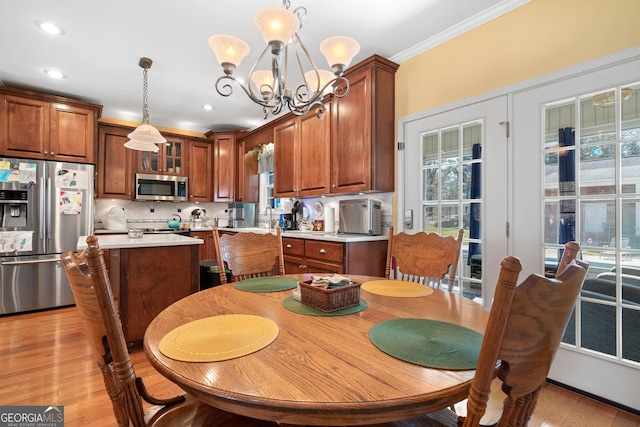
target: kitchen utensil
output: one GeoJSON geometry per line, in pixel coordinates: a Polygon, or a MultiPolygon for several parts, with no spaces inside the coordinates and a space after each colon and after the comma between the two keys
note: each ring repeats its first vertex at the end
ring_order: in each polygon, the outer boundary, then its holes
{"type": "Polygon", "coordinates": [[[167,221],[167,224],[169,228],[179,228],[180,226],[181,221],[182,221],[180,216],[176,214],[174,214],[172,220],[167,221]],[[176,221],[175,217],[179,218],[176,221]]]}

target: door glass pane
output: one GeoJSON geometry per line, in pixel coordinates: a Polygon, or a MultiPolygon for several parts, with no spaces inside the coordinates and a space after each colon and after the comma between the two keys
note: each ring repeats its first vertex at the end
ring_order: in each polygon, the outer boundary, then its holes
{"type": "Polygon", "coordinates": [[[582,195],[599,194],[615,194],[616,190],[615,179],[615,170],[616,146],[613,144],[605,144],[601,145],[591,145],[580,149],[580,191],[582,195]]]}
{"type": "Polygon", "coordinates": [[[428,201],[438,200],[439,196],[438,185],[438,174],[439,168],[429,168],[424,170],[423,171],[423,183],[424,193],[423,200],[428,201]]]}
{"type": "Polygon", "coordinates": [[[481,295],[482,263],[481,241],[482,172],[481,168],[482,160],[482,120],[475,120],[440,129],[431,130],[421,134],[422,148],[422,195],[424,231],[437,233],[446,236],[456,236],[460,228],[464,228],[463,247],[458,268],[457,282],[454,286],[454,292],[459,292],[471,298],[481,295]]]}
{"type": "Polygon", "coordinates": [[[563,338],[564,343],[617,358],[636,362],[640,361],[640,339],[636,338],[640,320],[640,287],[640,116],[637,93],[640,83],[633,83],[545,106],[544,167],[544,210],[545,274],[553,276],[565,243],[576,239],[581,247],[581,257],[590,264],[589,272],[563,338]]]}
{"type": "MultiPolygon", "coordinates": [[[[610,355],[616,355],[616,310],[615,306],[586,301],[582,301],[580,305],[581,309],[581,347],[610,355]]],[[[588,295],[599,299],[611,301],[614,297],[598,292],[584,291],[588,295]]],[[[597,289],[599,291],[603,289],[597,289]]]]}
{"type": "MultiPolygon", "coordinates": [[[[633,361],[640,362],[640,335],[639,331],[640,323],[640,307],[636,306],[632,308],[623,308],[622,315],[622,357],[633,361]]],[[[638,301],[638,287],[626,286],[623,289],[623,301],[638,301]]]]}
{"type": "Polygon", "coordinates": [[[442,174],[442,200],[458,200],[460,196],[459,191],[459,170],[458,165],[452,165],[450,166],[444,166],[441,168],[442,174]]]}
{"type": "Polygon", "coordinates": [[[622,139],[629,139],[640,140],[640,101],[639,97],[640,87],[640,83],[622,88],[621,93],[622,105],[621,109],[622,113],[622,123],[621,127],[622,131],[621,136],[622,139]]]}
{"type": "Polygon", "coordinates": [[[434,165],[438,163],[439,155],[439,136],[438,132],[431,132],[422,135],[422,159],[423,157],[422,165],[427,166],[434,165]]]}

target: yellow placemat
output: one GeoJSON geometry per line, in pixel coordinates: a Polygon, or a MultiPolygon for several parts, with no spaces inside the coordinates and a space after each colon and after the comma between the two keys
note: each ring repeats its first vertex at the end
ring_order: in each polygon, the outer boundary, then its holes
{"type": "Polygon", "coordinates": [[[159,344],[159,350],[166,356],[179,361],[198,362],[210,362],[231,359],[252,353],[265,347],[275,340],[279,332],[278,326],[271,320],[260,316],[235,314],[231,315],[223,315],[205,318],[190,322],[171,331],[162,338],[159,344]]]}
{"type": "Polygon", "coordinates": [[[360,289],[371,293],[385,296],[398,297],[420,297],[429,295],[433,293],[433,289],[428,286],[416,283],[394,280],[374,280],[372,281],[364,282],[360,289]]]}

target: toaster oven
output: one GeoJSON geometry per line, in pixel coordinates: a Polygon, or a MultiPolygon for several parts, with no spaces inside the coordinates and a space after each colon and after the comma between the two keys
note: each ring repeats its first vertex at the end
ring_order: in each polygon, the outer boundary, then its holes
{"type": "Polygon", "coordinates": [[[381,201],[374,199],[368,198],[364,199],[341,200],[339,203],[339,228],[338,233],[353,234],[382,235],[382,216],[381,201]]]}

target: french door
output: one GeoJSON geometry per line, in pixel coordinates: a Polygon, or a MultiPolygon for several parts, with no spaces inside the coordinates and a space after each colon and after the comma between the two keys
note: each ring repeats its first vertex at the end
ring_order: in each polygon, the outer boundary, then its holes
{"type": "Polygon", "coordinates": [[[455,235],[460,227],[465,230],[463,245],[454,291],[482,302],[487,309],[490,305],[497,281],[501,259],[508,254],[508,153],[507,96],[500,97],[427,116],[400,120],[398,133],[405,149],[398,154],[398,230],[411,234],[421,231],[436,232],[442,235],[455,235]]]}
{"type": "Polygon", "coordinates": [[[587,63],[578,71],[514,92],[512,96],[513,148],[513,232],[511,250],[524,262],[520,278],[532,273],[539,273],[557,260],[558,250],[566,240],[576,240],[582,247],[581,257],[590,264],[588,276],[549,375],[552,379],[640,411],[640,353],[637,346],[638,322],[640,311],[630,292],[639,288],[635,284],[636,265],[640,265],[640,187],[636,165],[640,163],[640,104],[638,100],[640,55],[615,62],[596,61],[591,69],[587,63]]]}

